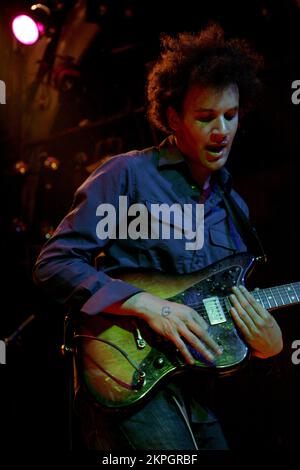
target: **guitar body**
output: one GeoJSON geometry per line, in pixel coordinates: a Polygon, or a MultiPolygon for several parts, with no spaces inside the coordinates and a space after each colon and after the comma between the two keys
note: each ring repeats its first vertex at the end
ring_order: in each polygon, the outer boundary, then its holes
{"type": "Polygon", "coordinates": [[[226,258],[201,271],[183,275],[170,275],[156,271],[130,272],[117,277],[131,284],[162,298],[187,305],[193,308],[208,322],[210,334],[223,349],[223,353],[216,361],[215,365],[208,364],[198,352],[189,347],[196,361],[194,366],[187,365],[175,346],[158,335],[143,321],[130,316],[118,316],[105,313],[90,317],[85,316],[78,331],[76,351],[79,369],[86,387],[98,403],[112,409],[127,407],[138,402],[157,386],[162,379],[188,369],[203,370],[220,374],[231,374],[249,357],[248,348],[239,335],[230,315],[228,296],[233,285],[243,284],[254,264],[254,258],[245,252],[226,258]],[[99,340],[90,339],[91,335],[99,340]]]}

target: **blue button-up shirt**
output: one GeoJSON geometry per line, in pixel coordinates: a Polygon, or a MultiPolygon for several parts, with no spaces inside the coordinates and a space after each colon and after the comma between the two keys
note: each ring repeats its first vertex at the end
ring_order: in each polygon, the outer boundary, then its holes
{"type": "MultiPolygon", "coordinates": [[[[204,245],[196,250],[186,250],[186,238],[156,239],[109,238],[101,239],[97,233],[97,225],[100,219],[96,209],[102,204],[110,204],[116,208],[116,225],[119,219],[119,196],[127,196],[128,206],[139,202],[150,208],[151,204],[178,204],[182,207],[186,204],[191,204],[192,209],[200,201],[201,191],[193,180],[187,162],[176,146],[172,136],[163,141],[160,146],[114,156],[95,170],[76,192],[71,210],[62,221],[51,238],[42,249],[37,261],[34,273],[34,278],[37,284],[44,288],[58,301],[80,307],[83,313],[94,315],[113,303],[127,298],[141,290],[123,281],[111,277],[113,271],[119,268],[149,268],[176,273],[188,273],[199,270],[233,253],[246,251],[246,247],[224,207],[223,202],[213,175],[211,179],[211,192],[204,205],[204,245]]],[[[231,178],[226,169],[218,170],[219,177],[243,211],[248,215],[247,206],[241,198],[231,187],[231,178]]],[[[196,211],[192,210],[192,217],[196,218],[196,211]]]]}

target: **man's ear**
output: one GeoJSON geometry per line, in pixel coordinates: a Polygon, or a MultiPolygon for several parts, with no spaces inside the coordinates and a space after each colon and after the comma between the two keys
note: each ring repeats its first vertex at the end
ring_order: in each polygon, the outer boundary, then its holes
{"type": "Polygon", "coordinates": [[[176,111],[173,107],[169,106],[167,109],[167,114],[168,122],[170,127],[173,131],[177,131],[177,130],[179,126],[180,119],[177,112],[176,111]]]}

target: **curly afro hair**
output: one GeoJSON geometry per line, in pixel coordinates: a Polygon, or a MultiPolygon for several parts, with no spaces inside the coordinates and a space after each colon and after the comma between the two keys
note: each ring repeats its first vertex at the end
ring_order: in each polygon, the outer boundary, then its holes
{"type": "Polygon", "coordinates": [[[180,33],[175,37],[162,34],[161,39],[162,51],[159,58],[148,75],[147,86],[148,116],[151,123],[159,129],[167,133],[173,132],[168,125],[167,110],[170,105],[180,114],[185,96],[190,87],[197,84],[219,88],[223,88],[233,83],[238,85],[240,97],[240,107],[243,112],[249,110],[260,87],[261,83],[258,76],[263,64],[262,57],[253,50],[245,40],[239,39],[224,40],[224,30],[218,24],[214,23],[198,33],[180,33]]]}

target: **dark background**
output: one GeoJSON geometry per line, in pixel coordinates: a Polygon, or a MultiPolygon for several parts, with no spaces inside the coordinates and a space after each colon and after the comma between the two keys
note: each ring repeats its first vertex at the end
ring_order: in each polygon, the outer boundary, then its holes
{"type": "MultiPolygon", "coordinates": [[[[67,446],[67,367],[59,351],[63,340],[63,309],[43,296],[34,286],[31,279],[32,266],[40,248],[71,204],[73,192],[88,175],[91,168],[107,154],[145,147],[159,142],[162,136],[148,124],[145,115],[144,85],[148,67],[159,51],[159,33],[198,30],[211,19],[219,21],[228,35],[246,38],[265,58],[264,91],[256,107],[242,122],[231,153],[229,168],[233,175],[236,188],[248,203],[252,219],[261,237],[268,256],[268,263],[258,268],[249,281],[249,288],[270,286],[299,280],[299,174],[299,127],[300,107],[291,103],[291,83],[300,78],[300,48],[299,43],[300,5],[296,0],[274,1],[217,2],[189,1],[180,2],[164,1],[117,1],[107,2],[112,12],[103,19],[97,13],[101,1],[88,2],[88,21],[101,23],[101,32],[92,43],[76,68],[77,74],[67,85],[60,83],[60,104],[48,137],[32,142],[22,140],[16,122],[25,109],[17,106],[12,114],[9,104],[1,105],[0,138],[0,211],[2,259],[0,338],[15,336],[7,348],[7,364],[0,366],[1,388],[1,409],[4,417],[6,439],[15,446],[27,449],[64,450],[67,446]],[[50,156],[58,160],[59,167],[56,172],[35,161],[37,152],[42,163],[50,156]],[[28,166],[24,176],[16,170],[16,163],[21,161],[28,166]],[[17,330],[32,314],[35,318],[17,335],[17,330]],[[130,8],[134,14],[124,17],[125,8],[130,8]],[[88,124],[84,127],[78,125],[84,121],[88,124]]],[[[300,445],[299,367],[291,363],[292,341],[300,337],[299,307],[289,307],[275,313],[284,333],[284,351],[274,359],[263,361],[254,360],[247,369],[218,383],[213,398],[233,449],[294,450],[300,445]]],[[[17,71],[9,70],[10,56],[15,53],[7,24],[12,12],[31,4],[25,1],[0,2],[1,27],[0,80],[17,71]]]]}

